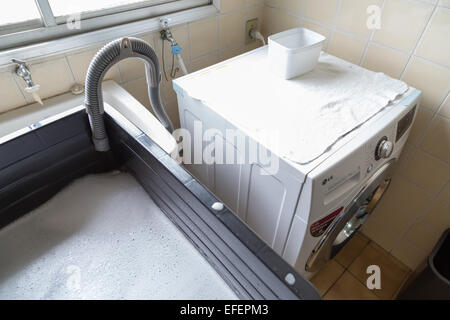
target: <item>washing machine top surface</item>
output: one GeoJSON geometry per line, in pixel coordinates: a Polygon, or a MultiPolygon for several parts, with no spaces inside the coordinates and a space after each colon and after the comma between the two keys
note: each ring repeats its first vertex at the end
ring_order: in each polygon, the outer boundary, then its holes
{"type": "Polygon", "coordinates": [[[304,76],[290,80],[280,79],[269,70],[268,47],[266,46],[181,78],[174,80],[174,89],[181,96],[186,95],[201,101],[207,107],[280,157],[307,168],[309,164],[313,164],[323,155],[335,149],[335,145],[387,107],[391,101],[408,90],[408,86],[404,83],[380,73],[370,71],[325,53],[321,55],[318,65],[315,70],[304,76]]]}

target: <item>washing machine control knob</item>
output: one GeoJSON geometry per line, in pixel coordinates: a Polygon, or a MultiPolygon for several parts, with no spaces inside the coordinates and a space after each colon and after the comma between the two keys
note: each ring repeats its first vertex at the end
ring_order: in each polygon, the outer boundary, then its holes
{"type": "Polygon", "coordinates": [[[382,158],[387,159],[385,158],[389,158],[392,154],[394,146],[394,144],[385,137],[383,138],[382,138],[378,144],[376,151],[376,159],[378,160],[382,158]]]}

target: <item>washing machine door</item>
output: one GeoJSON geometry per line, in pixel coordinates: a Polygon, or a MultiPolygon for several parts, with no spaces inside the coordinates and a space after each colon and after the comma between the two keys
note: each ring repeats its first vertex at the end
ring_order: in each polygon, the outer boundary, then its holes
{"type": "Polygon", "coordinates": [[[340,251],[367,219],[383,196],[390,185],[393,167],[396,159],[392,159],[376,171],[369,179],[361,190],[340,215],[334,220],[325,233],[320,242],[316,245],[307,262],[305,267],[306,271],[313,272],[317,271],[340,251]]]}

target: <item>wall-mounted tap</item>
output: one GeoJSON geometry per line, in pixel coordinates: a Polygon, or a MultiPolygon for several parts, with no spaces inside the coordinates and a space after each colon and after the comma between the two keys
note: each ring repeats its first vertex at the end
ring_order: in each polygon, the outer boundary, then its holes
{"type": "Polygon", "coordinates": [[[171,42],[172,47],[177,45],[177,43],[173,37],[173,36],[170,30],[169,25],[170,20],[168,19],[161,19],[160,22],[162,29],[160,32],[161,36],[162,39],[171,42]]]}
{"type": "Polygon", "coordinates": [[[160,33],[162,41],[162,58],[163,72],[166,79],[168,82],[168,79],[165,68],[164,51],[164,41],[170,42],[171,46],[172,61],[172,65],[170,75],[171,78],[175,78],[177,72],[179,68],[175,68],[175,57],[177,58],[178,64],[184,75],[188,74],[188,73],[183,60],[181,56],[182,49],[175,40],[169,27],[170,20],[171,19],[167,18],[160,19],[160,24],[162,29],[160,33]]]}
{"type": "Polygon", "coordinates": [[[17,64],[17,66],[15,70],[16,74],[23,79],[26,83],[28,87],[33,87],[34,85],[33,81],[32,80],[31,73],[26,62],[18,59],[14,59],[13,57],[12,62],[16,64],[17,64]]]}
{"type": "Polygon", "coordinates": [[[33,96],[34,100],[42,105],[43,105],[43,103],[37,92],[40,89],[40,85],[34,83],[32,79],[31,72],[29,69],[28,65],[25,61],[17,59],[12,59],[12,62],[16,64],[17,65],[15,71],[16,75],[23,79],[25,81],[26,85],[24,89],[25,92],[29,93],[33,96]]]}

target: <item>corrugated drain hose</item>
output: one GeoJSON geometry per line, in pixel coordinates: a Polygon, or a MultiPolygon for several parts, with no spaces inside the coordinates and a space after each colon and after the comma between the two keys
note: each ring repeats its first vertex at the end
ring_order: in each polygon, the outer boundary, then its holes
{"type": "Polygon", "coordinates": [[[161,76],[159,62],[157,57],[151,46],[144,41],[139,39],[130,37],[116,40],[111,42],[106,45],[95,55],[90,64],[87,73],[85,85],[85,105],[89,118],[92,134],[92,139],[96,150],[102,152],[108,151],[110,148],[108,138],[106,133],[103,114],[104,110],[102,90],[102,82],[105,75],[110,68],[118,62],[124,59],[132,57],[139,58],[144,61],[149,96],[151,105],[156,115],[165,128],[172,134],[174,128],[166,112],[161,100],[160,90],[161,76]]]}

